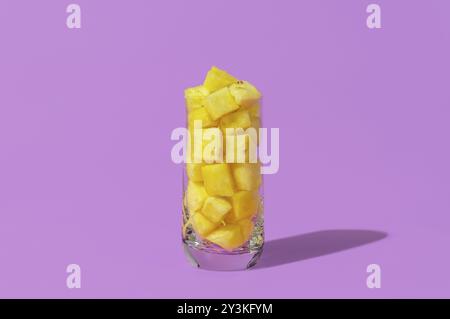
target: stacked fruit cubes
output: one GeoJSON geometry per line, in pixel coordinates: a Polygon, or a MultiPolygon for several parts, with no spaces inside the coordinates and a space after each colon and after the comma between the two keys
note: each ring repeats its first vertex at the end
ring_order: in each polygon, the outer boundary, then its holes
{"type": "MultiPolygon", "coordinates": [[[[228,251],[234,250],[246,244],[252,235],[255,217],[260,211],[260,197],[259,190],[261,183],[260,166],[252,151],[256,153],[256,148],[251,146],[256,144],[255,137],[251,132],[258,132],[260,125],[260,104],[261,94],[255,87],[248,82],[239,80],[226,72],[216,67],[212,67],[208,72],[202,85],[186,89],[185,96],[187,111],[187,122],[191,143],[194,144],[194,123],[201,121],[202,141],[209,131],[219,130],[223,139],[213,151],[212,156],[221,153],[220,157],[210,156],[204,150],[204,146],[200,151],[202,156],[201,161],[194,161],[192,153],[188,152],[188,158],[186,166],[186,173],[188,181],[184,199],[190,216],[185,226],[191,225],[198,237],[216,245],[228,251]]],[[[192,144],[189,150],[195,150],[192,144]]]]}

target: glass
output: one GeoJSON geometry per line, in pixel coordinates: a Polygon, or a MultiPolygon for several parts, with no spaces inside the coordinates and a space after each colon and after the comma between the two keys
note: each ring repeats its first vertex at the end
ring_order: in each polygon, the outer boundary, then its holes
{"type": "MultiPolygon", "coordinates": [[[[252,139],[251,131],[238,128],[234,133],[229,133],[224,126],[202,128],[203,137],[194,134],[196,143],[199,136],[203,143],[202,148],[203,161],[199,163],[186,163],[183,172],[182,239],[185,252],[190,262],[196,267],[212,270],[241,270],[249,268],[255,265],[262,252],[264,243],[264,236],[263,177],[260,173],[260,163],[250,163],[250,154],[254,151],[257,160],[258,148],[257,143],[261,118],[261,101],[258,101],[257,110],[249,111],[252,116],[252,126],[256,135],[256,140],[252,139]],[[207,158],[204,147],[214,139],[205,142],[205,133],[210,131],[223,132],[221,137],[222,145],[218,147],[212,148],[212,155],[217,150],[222,151],[223,162],[217,161],[210,163],[204,163],[207,158]],[[235,163],[226,163],[228,154],[231,149],[235,151],[233,156],[235,163]],[[216,185],[222,192],[219,196],[213,193],[216,185]],[[222,193],[229,183],[230,193],[222,193]],[[244,157],[246,163],[240,163],[244,157]],[[240,158],[238,154],[244,154],[240,158]]],[[[189,141],[193,141],[194,137],[189,135],[189,141]]],[[[240,108],[246,110],[254,106],[240,108]]],[[[189,130],[190,134],[194,131],[189,130]]]]}

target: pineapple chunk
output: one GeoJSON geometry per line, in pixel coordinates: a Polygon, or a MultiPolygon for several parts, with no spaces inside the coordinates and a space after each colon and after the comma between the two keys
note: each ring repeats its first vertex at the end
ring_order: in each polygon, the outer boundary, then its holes
{"type": "Polygon", "coordinates": [[[217,224],[213,223],[200,213],[196,212],[191,216],[192,225],[196,233],[202,237],[205,237],[210,233],[216,228],[217,228],[217,224]]]}
{"type": "Polygon", "coordinates": [[[189,181],[190,180],[194,182],[202,182],[203,180],[202,173],[201,175],[201,170],[202,164],[191,163],[187,163],[186,166],[186,170],[189,181]]]}
{"type": "Polygon", "coordinates": [[[257,163],[254,164],[250,163],[241,163],[237,164],[232,164],[232,170],[234,179],[237,190],[244,190],[248,191],[257,190],[261,183],[260,165],[257,163]]]}
{"type": "Polygon", "coordinates": [[[205,87],[209,92],[213,92],[229,85],[233,83],[238,81],[237,79],[229,74],[225,71],[213,66],[208,72],[204,81],[203,87],[205,87]]]}
{"type": "Polygon", "coordinates": [[[195,109],[199,108],[205,105],[206,97],[209,93],[207,89],[203,86],[201,85],[195,87],[187,88],[184,92],[185,99],[188,112],[190,112],[195,109]]]}
{"type": "Polygon", "coordinates": [[[219,163],[223,162],[223,139],[221,130],[218,128],[208,128],[203,130],[202,149],[203,161],[207,163],[219,162],[219,163]]]}
{"type": "Polygon", "coordinates": [[[229,251],[239,247],[246,242],[242,234],[241,227],[238,225],[230,224],[219,228],[215,230],[206,237],[209,241],[229,251]]]}
{"type": "Polygon", "coordinates": [[[234,98],[237,104],[241,106],[248,106],[258,101],[261,97],[261,93],[252,85],[246,81],[239,81],[230,85],[230,93],[234,98]]]}
{"type": "Polygon", "coordinates": [[[206,99],[206,103],[205,107],[210,116],[212,120],[216,120],[224,115],[232,112],[238,109],[239,105],[235,101],[231,95],[228,88],[225,87],[209,95],[206,99]]]}
{"type": "Polygon", "coordinates": [[[226,224],[234,224],[238,222],[238,220],[237,220],[235,215],[233,211],[233,209],[225,216],[224,220],[226,224]]]}
{"type": "Polygon", "coordinates": [[[226,200],[222,198],[216,197],[208,197],[205,201],[205,202],[202,209],[202,214],[210,220],[215,223],[218,223],[223,220],[224,216],[232,209],[231,204],[226,200]]]}
{"type": "Polygon", "coordinates": [[[240,111],[237,111],[224,116],[221,118],[220,123],[222,129],[231,128],[240,128],[245,129],[251,126],[252,122],[248,111],[244,110],[240,111]]]}
{"type": "Polygon", "coordinates": [[[261,126],[260,119],[256,117],[251,117],[251,127],[255,128],[259,133],[259,130],[261,126]]]}
{"type": "Polygon", "coordinates": [[[259,203],[259,194],[255,191],[239,191],[232,196],[231,201],[233,208],[226,220],[228,222],[239,221],[239,220],[251,217],[256,214],[258,209],[259,203]]]}
{"type": "Polygon", "coordinates": [[[248,111],[250,116],[259,118],[260,116],[260,105],[259,103],[255,103],[249,106],[241,107],[241,109],[244,109],[248,111]]]}
{"type": "Polygon", "coordinates": [[[210,196],[232,196],[234,193],[234,184],[230,168],[227,164],[212,164],[210,165],[204,165],[202,168],[202,175],[204,180],[205,188],[207,192],[210,196]]]}
{"type": "Polygon", "coordinates": [[[257,163],[257,132],[252,128],[248,128],[245,133],[239,132],[229,133],[229,130],[225,129],[225,148],[226,150],[225,159],[227,163],[257,163]],[[254,130],[251,133],[250,130],[254,130]]]}
{"type": "Polygon", "coordinates": [[[189,211],[194,212],[201,209],[203,205],[204,202],[208,196],[204,186],[202,184],[193,182],[194,181],[189,181],[188,184],[186,194],[187,200],[187,204],[189,211]]]}
{"type": "Polygon", "coordinates": [[[193,128],[195,127],[190,125],[188,129],[189,133],[187,147],[187,152],[186,157],[188,161],[186,162],[189,163],[201,163],[202,149],[198,147],[196,147],[197,143],[201,143],[202,135],[202,131],[201,127],[193,128]]]}
{"type": "Polygon", "coordinates": [[[202,124],[202,128],[212,127],[213,126],[217,126],[218,122],[218,121],[212,119],[209,114],[205,107],[201,107],[191,111],[188,116],[188,122],[189,128],[193,128],[194,126],[194,121],[202,121],[201,124],[202,124]]]}
{"type": "Polygon", "coordinates": [[[187,146],[187,158],[189,158],[191,162],[199,163],[203,162],[208,163],[215,163],[213,162],[222,163],[223,161],[223,138],[222,133],[220,129],[216,127],[200,129],[196,131],[193,127],[189,129],[189,143],[187,146]]]}
{"type": "Polygon", "coordinates": [[[251,235],[253,231],[254,226],[253,222],[249,219],[244,219],[240,221],[239,220],[238,224],[241,228],[242,235],[245,242],[249,240],[251,235]]]}
{"type": "Polygon", "coordinates": [[[255,129],[256,131],[256,142],[258,146],[259,144],[259,130],[261,126],[261,123],[260,118],[256,117],[251,117],[251,127],[255,129]]]}

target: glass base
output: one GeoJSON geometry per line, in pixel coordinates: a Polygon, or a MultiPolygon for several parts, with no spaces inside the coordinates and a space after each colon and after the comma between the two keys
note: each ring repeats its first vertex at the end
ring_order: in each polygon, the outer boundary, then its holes
{"type": "Polygon", "coordinates": [[[253,267],[257,262],[262,253],[263,249],[262,248],[257,251],[232,254],[216,253],[196,248],[191,246],[187,243],[183,241],[184,250],[187,257],[191,264],[195,267],[208,270],[223,271],[229,271],[244,270],[253,267]]]}

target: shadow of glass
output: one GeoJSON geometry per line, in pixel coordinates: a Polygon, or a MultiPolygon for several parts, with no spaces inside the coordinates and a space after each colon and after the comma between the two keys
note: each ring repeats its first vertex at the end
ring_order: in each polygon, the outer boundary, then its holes
{"type": "Polygon", "coordinates": [[[330,254],[360,246],[368,244],[382,239],[387,237],[387,233],[379,231],[367,230],[350,229],[348,230],[325,230],[283,238],[269,241],[265,243],[263,253],[260,259],[253,269],[267,268],[295,262],[330,254]]]}

